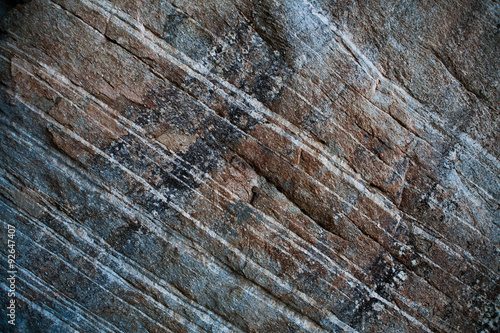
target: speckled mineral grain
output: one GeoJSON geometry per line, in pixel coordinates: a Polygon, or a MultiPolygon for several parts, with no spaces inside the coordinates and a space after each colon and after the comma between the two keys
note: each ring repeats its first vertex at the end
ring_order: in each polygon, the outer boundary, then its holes
{"type": "Polygon", "coordinates": [[[1,301],[0,332],[496,332],[499,320],[500,162],[500,3],[492,0],[402,0],[398,1],[304,0],[37,0],[0,2],[0,201],[1,301]]]}

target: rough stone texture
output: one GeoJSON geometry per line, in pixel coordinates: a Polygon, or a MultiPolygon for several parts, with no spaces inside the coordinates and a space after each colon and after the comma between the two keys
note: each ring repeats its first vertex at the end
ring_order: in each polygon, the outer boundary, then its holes
{"type": "Polygon", "coordinates": [[[454,0],[429,1],[231,0],[35,0],[3,2],[1,9],[0,72],[0,200],[2,287],[1,331],[12,331],[6,320],[7,223],[17,226],[16,332],[325,332],[467,332],[496,331],[499,322],[500,122],[500,6],[498,1],[454,0]]]}

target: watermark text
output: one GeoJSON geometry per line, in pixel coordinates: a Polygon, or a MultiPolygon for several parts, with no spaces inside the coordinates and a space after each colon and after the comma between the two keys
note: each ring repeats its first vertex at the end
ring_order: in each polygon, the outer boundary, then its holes
{"type": "Polygon", "coordinates": [[[16,276],[17,272],[16,261],[16,240],[15,242],[16,231],[15,226],[9,224],[7,230],[7,245],[8,259],[7,257],[8,269],[7,273],[8,275],[7,279],[8,291],[8,300],[7,311],[8,323],[11,325],[15,325],[16,315],[16,276]]]}

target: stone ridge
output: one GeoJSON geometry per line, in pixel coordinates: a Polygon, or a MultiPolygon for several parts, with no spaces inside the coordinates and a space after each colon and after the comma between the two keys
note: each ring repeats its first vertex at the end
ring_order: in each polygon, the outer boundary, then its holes
{"type": "Polygon", "coordinates": [[[379,0],[365,2],[309,0],[280,1],[88,0],[35,0],[6,2],[0,8],[0,221],[5,239],[8,225],[16,227],[16,327],[7,323],[7,246],[2,246],[2,302],[0,329],[4,332],[492,332],[499,330],[500,311],[499,248],[500,234],[499,87],[500,5],[493,1],[398,1],[392,4],[379,0]]]}

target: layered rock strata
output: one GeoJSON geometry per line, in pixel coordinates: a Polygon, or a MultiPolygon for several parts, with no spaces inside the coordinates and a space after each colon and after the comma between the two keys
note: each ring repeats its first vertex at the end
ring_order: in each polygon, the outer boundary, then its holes
{"type": "MultiPolygon", "coordinates": [[[[2,6],[0,53],[0,218],[3,240],[10,224],[16,228],[16,327],[7,323],[7,301],[3,301],[1,323],[2,331],[35,332],[464,332],[496,331],[499,318],[499,225],[500,219],[499,104],[500,4],[496,1],[388,1],[261,0],[152,1],[130,0],[32,0],[2,6]]],[[[9,247],[1,246],[2,273],[5,277],[9,247]]],[[[10,286],[2,278],[2,301],[10,286]]]]}

